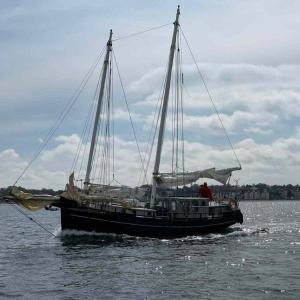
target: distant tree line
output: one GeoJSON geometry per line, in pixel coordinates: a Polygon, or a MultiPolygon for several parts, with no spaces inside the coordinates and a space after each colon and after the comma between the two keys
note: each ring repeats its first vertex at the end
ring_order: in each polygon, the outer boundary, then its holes
{"type": "Polygon", "coordinates": [[[289,184],[285,185],[269,185],[260,183],[258,184],[247,185],[237,186],[232,185],[222,186],[212,186],[212,189],[215,193],[220,192],[227,193],[230,197],[234,197],[240,200],[300,200],[300,185],[293,185],[289,184]]]}
{"type": "MultiPolygon", "coordinates": [[[[285,185],[270,185],[259,183],[260,184],[244,185],[240,186],[234,185],[211,185],[210,187],[213,193],[214,197],[223,199],[226,198],[241,200],[300,200],[300,185],[293,185],[289,184],[285,185]]],[[[192,185],[177,189],[161,189],[160,191],[163,196],[198,196],[199,185],[197,183],[192,185]]]]}

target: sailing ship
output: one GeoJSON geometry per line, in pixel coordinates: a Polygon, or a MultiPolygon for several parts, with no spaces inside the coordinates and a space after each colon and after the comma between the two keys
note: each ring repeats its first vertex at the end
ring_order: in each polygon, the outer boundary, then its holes
{"type": "MultiPolygon", "coordinates": [[[[179,21],[180,7],[178,7],[175,19],[168,62],[164,84],[160,112],[158,116],[158,130],[155,159],[152,176],[152,183],[135,188],[130,188],[125,186],[113,185],[107,179],[107,169],[102,172],[103,183],[93,183],[91,176],[96,159],[96,151],[100,151],[97,146],[100,138],[99,127],[105,113],[110,114],[111,67],[113,54],[112,46],[113,42],[112,31],[110,31],[101,73],[98,97],[84,183],[83,187],[79,188],[75,185],[74,172],[70,176],[65,191],[59,198],[46,203],[60,208],[61,214],[61,227],[63,231],[67,229],[131,235],[161,238],[171,238],[202,234],[221,231],[236,223],[243,223],[243,216],[235,199],[221,199],[212,205],[208,199],[197,195],[185,195],[180,188],[196,182],[199,178],[207,178],[216,180],[221,183],[226,184],[233,171],[240,170],[242,166],[218,170],[212,168],[200,171],[186,172],[183,166],[179,169],[178,141],[179,127],[184,125],[178,114],[182,101],[178,85],[182,84],[182,76],[176,62],[180,61],[179,42],[178,37],[180,28],[179,21]],[[177,92],[176,108],[177,118],[173,118],[176,138],[174,156],[175,165],[171,172],[166,173],[160,172],[161,158],[162,154],[171,84],[175,60],[177,92]],[[105,95],[108,95],[108,102],[105,102],[105,95]]],[[[106,135],[106,143],[102,151],[102,166],[110,159],[107,154],[109,150],[110,137],[106,121],[106,129],[101,133],[106,135]]],[[[15,191],[14,196],[22,200],[22,195],[15,191]]],[[[142,168],[145,169],[145,158],[142,162],[142,168]]],[[[25,198],[30,199],[28,195],[23,198],[23,206],[25,198]]],[[[185,160],[182,156],[182,165],[185,160]]]]}

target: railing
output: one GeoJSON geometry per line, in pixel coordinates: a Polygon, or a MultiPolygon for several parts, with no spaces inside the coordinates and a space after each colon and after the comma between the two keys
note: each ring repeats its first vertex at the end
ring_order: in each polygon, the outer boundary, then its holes
{"type": "Polygon", "coordinates": [[[197,205],[193,205],[192,201],[200,201],[207,198],[190,198],[172,197],[170,198],[161,198],[162,202],[164,200],[168,207],[157,207],[155,210],[146,208],[128,208],[117,205],[113,205],[107,201],[107,203],[101,202],[88,202],[84,205],[88,208],[92,209],[96,209],[104,211],[108,213],[123,213],[133,215],[137,217],[144,218],[155,218],[182,219],[214,219],[221,218],[223,214],[233,210],[227,205],[209,206],[197,205]],[[180,202],[173,207],[171,202],[175,200],[180,202]]]}
{"type": "Polygon", "coordinates": [[[166,210],[162,209],[157,211],[157,216],[165,217],[167,216],[173,219],[191,219],[208,218],[213,219],[220,218],[222,217],[224,213],[231,211],[231,209],[227,206],[212,206],[214,207],[206,206],[192,206],[191,209],[184,211],[174,211],[166,210]],[[193,209],[197,209],[198,211],[194,210],[194,212],[193,209]]]}

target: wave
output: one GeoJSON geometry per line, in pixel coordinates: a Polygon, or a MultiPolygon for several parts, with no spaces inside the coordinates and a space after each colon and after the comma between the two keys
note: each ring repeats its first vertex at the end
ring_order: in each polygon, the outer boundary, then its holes
{"type": "Polygon", "coordinates": [[[111,233],[100,233],[92,231],[92,232],[85,231],[79,230],[68,230],[70,229],[63,230],[59,229],[55,230],[55,234],[58,239],[59,237],[62,242],[64,246],[68,246],[84,244],[89,245],[107,245],[115,243],[121,244],[125,244],[129,242],[134,241],[141,238],[111,233]]]}
{"type": "Polygon", "coordinates": [[[220,233],[213,233],[205,235],[195,236],[189,236],[172,240],[170,239],[163,239],[160,241],[167,243],[177,242],[184,243],[195,243],[199,242],[204,243],[216,243],[224,241],[230,239],[238,239],[242,237],[247,237],[255,235],[267,234],[270,232],[269,228],[259,228],[243,227],[245,228],[237,227],[232,227],[234,228],[229,228],[220,233]]]}
{"type": "Polygon", "coordinates": [[[191,236],[173,239],[165,239],[142,237],[131,236],[123,234],[103,233],[72,230],[63,230],[59,227],[54,232],[55,236],[61,239],[64,244],[88,244],[104,246],[105,245],[116,244],[119,246],[140,246],[149,243],[162,243],[171,244],[186,243],[195,244],[199,243],[206,244],[215,244],[237,240],[253,236],[291,232],[289,231],[298,230],[296,224],[281,224],[267,223],[268,227],[259,227],[256,225],[245,225],[228,228],[220,233],[214,233],[205,235],[191,236]]]}
{"type": "Polygon", "coordinates": [[[170,244],[175,243],[218,243],[230,239],[235,239],[243,237],[247,237],[253,235],[266,234],[270,233],[268,228],[255,228],[247,227],[243,228],[239,227],[234,227],[226,230],[221,233],[217,233],[204,235],[194,236],[189,236],[181,238],[171,239],[163,239],[131,236],[123,234],[104,233],[92,232],[73,230],[61,230],[61,228],[57,228],[54,232],[55,236],[61,239],[64,245],[76,245],[80,244],[101,245],[107,245],[115,243],[119,246],[131,246],[139,244],[140,245],[144,243],[165,243],[170,244]]]}

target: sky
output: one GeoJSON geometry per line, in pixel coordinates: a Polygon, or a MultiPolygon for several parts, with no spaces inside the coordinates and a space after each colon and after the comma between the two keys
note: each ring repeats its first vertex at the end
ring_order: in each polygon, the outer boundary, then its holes
{"type": "MultiPolygon", "coordinates": [[[[26,1],[2,0],[0,7],[0,186],[12,185],[40,146],[45,136],[105,45],[111,28],[114,39],[174,21],[177,5],[181,5],[180,25],[186,36],[242,166],[242,170],[233,174],[233,182],[238,179],[240,184],[266,183],[271,184],[299,184],[300,158],[300,41],[298,37],[300,30],[300,2],[295,0],[257,0],[165,1],[154,0],[124,1],[67,1],[26,1]]],[[[145,149],[157,98],[164,75],[172,33],[172,24],[159,29],[114,42],[113,45],[141,150],[145,149]]],[[[186,92],[184,97],[185,169],[191,171],[213,167],[222,168],[237,166],[237,162],[210,102],[187,49],[183,44],[183,69],[186,92]]],[[[67,182],[88,109],[93,97],[101,66],[98,66],[74,107],[47,147],[17,184],[30,188],[46,188],[62,189],[67,182]]],[[[134,186],[138,184],[140,169],[139,157],[127,114],[120,86],[116,80],[115,89],[115,177],[122,184],[134,186]]],[[[168,171],[172,144],[169,138],[171,124],[167,122],[161,170],[168,171]]]]}

